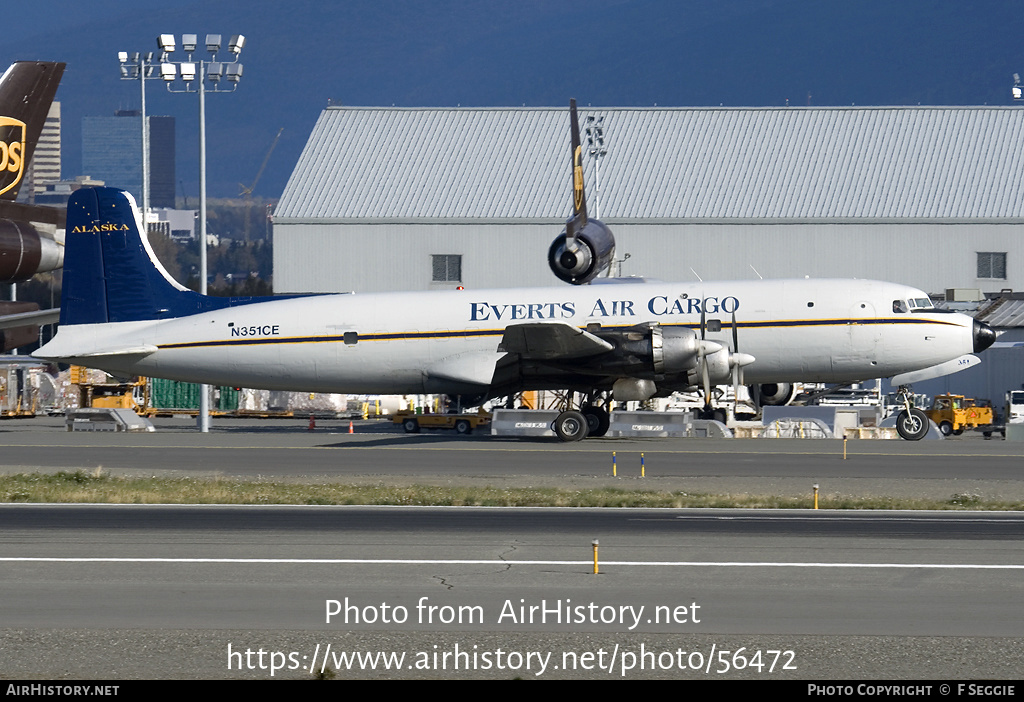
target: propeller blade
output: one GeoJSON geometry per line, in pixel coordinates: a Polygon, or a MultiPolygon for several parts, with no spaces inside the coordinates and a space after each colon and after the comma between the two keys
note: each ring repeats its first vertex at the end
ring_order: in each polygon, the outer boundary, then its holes
{"type": "Polygon", "coordinates": [[[705,341],[706,333],[706,315],[704,298],[702,293],[701,308],[701,320],[700,324],[701,342],[699,346],[701,352],[698,359],[701,369],[704,391],[704,403],[705,411],[710,410],[711,403],[710,398],[710,382],[709,371],[706,357],[708,342],[705,341]]]}
{"type": "Polygon", "coordinates": [[[705,398],[705,409],[709,408],[711,404],[710,399],[711,390],[710,389],[710,381],[708,365],[705,361],[702,365],[702,373],[705,398]]]}
{"type": "MultiPolygon", "coordinates": [[[[734,363],[732,368],[734,401],[733,413],[735,417],[737,407],[738,397],[738,389],[741,382],[741,376],[742,368],[738,363],[734,363]]],[[[737,355],[739,351],[738,342],[738,332],[737,328],[735,310],[731,312],[731,327],[733,342],[733,353],[737,355]]]]}
{"type": "Polygon", "coordinates": [[[738,398],[738,391],[740,383],[739,376],[741,367],[737,365],[733,365],[732,370],[733,391],[734,395],[733,410],[733,415],[735,416],[737,408],[738,398]]]}

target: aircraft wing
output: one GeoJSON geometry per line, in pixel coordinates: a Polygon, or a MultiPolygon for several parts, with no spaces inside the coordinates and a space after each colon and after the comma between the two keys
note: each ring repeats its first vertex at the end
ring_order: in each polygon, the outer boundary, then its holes
{"type": "Polygon", "coordinates": [[[542,323],[528,323],[511,325],[506,328],[499,347],[499,351],[516,354],[524,359],[537,360],[547,360],[579,358],[601,354],[614,348],[612,344],[586,331],[564,322],[546,322],[542,323]]]}

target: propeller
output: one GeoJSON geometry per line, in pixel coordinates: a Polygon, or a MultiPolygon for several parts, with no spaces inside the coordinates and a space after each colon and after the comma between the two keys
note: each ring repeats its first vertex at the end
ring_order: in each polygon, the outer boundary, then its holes
{"type": "Polygon", "coordinates": [[[706,414],[710,414],[711,407],[710,398],[710,381],[709,370],[706,358],[707,353],[706,344],[706,315],[704,301],[702,298],[701,311],[700,343],[699,347],[698,362],[701,367],[701,371],[704,390],[704,410],[706,414]]]}
{"type": "MultiPolygon", "coordinates": [[[[739,384],[741,384],[742,368],[736,361],[732,365],[733,396],[734,400],[733,413],[735,417],[737,408],[739,384]]],[[[731,312],[731,328],[733,340],[733,361],[739,355],[738,334],[735,311],[731,312]]]]}
{"type": "Polygon", "coordinates": [[[730,357],[730,364],[732,367],[732,376],[734,401],[733,414],[736,414],[738,399],[738,392],[740,385],[743,385],[744,367],[754,362],[754,358],[751,354],[740,353],[738,341],[738,329],[735,312],[734,310],[731,314],[732,342],[733,340],[732,353],[730,357]]]}

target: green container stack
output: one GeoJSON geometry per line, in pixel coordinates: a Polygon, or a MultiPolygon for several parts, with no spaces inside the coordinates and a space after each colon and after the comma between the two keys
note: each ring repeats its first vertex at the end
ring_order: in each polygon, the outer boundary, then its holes
{"type": "MultiPolygon", "coordinates": [[[[159,409],[190,410],[198,410],[200,398],[200,384],[156,378],[150,378],[150,402],[152,407],[159,409]]],[[[240,392],[234,388],[221,386],[219,390],[216,409],[220,411],[235,411],[238,407],[240,392]]]]}

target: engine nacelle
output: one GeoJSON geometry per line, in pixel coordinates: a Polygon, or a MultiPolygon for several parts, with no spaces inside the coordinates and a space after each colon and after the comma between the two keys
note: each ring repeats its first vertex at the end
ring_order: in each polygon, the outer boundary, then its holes
{"type": "Polygon", "coordinates": [[[563,281],[576,285],[581,285],[589,282],[610,266],[614,255],[615,243],[612,233],[601,221],[592,219],[576,234],[574,247],[570,249],[567,245],[567,236],[565,231],[556,238],[549,249],[548,262],[554,274],[563,281]]]}
{"type": "Polygon", "coordinates": [[[682,327],[666,327],[656,326],[651,329],[652,341],[652,355],[655,372],[659,374],[674,374],[685,371],[694,367],[700,344],[696,332],[688,328],[682,327]]]}
{"type": "Polygon", "coordinates": [[[750,387],[751,395],[758,399],[758,404],[762,406],[782,406],[790,404],[796,395],[796,386],[789,383],[769,383],[750,387]]]}
{"type": "Polygon", "coordinates": [[[0,219],[0,281],[13,282],[27,280],[37,273],[54,270],[61,267],[63,262],[63,248],[51,239],[40,235],[36,228],[31,223],[7,219],[0,219]]]}

